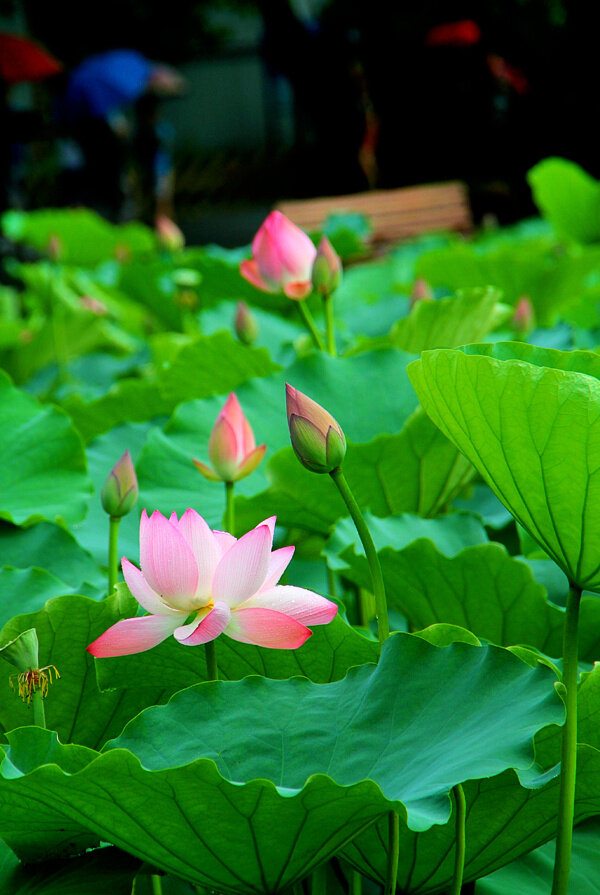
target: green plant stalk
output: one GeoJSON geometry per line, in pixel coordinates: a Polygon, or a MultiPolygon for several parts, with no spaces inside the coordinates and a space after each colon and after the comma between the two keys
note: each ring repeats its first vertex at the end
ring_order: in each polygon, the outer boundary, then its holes
{"type": "Polygon", "coordinates": [[[333,305],[331,297],[330,295],[324,295],[323,300],[326,324],[327,348],[329,354],[334,357],[337,357],[337,351],[335,337],[335,325],[333,313],[333,305]]]}
{"type": "Polygon", "coordinates": [[[316,327],[314,319],[310,310],[306,305],[304,301],[296,301],[300,315],[304,322],[312,337],[316,347],[321,351],[325,351],[325,346],[321,337],[316,327]]]}
{"type": "Polygon", "coordinates": [[[362,876],[356,869],[351,869],[350,886],[350,895],[362,895],[362,876]]]}
{"type": "Polygon", "coordinates": [[[449,891],[449,895],[460,895],[463,881],[466,846],[466,801],[462,784],[458,784],[453,787],[453,793],[455,804],[455,859],[452,885],[449,891]]]}
{"type": "Polygon", "coordinates": [[[390,812],[388,816],[388,828],[389,832],[388,837],[387,867],[386,882],[384,890],[384,895],[395,895],[396,891],[399,854],[399,815],[395,812],[390,812]]]}
{"type": "Polygon", "coordinates": [[[565,701],[566,715],[562,738],[561,767],[557,833],[552,895],[567,895],[570,869],[575,793],[577,746],[577,693],[578,671],[578,621],[581,596],[581,588],[570,582],[567,601],[563,635],[563,683],[566,689],[565,701]]]}
{"type": "Polygon", "coordinates": [[[152,874],[151,879],[152,895],[163,895],[162,881],[160,875],[156,874],[152,874]]]}
{"type": "Polygon", "coordinates": [[[311,895],[326,895],[327,891],[327,863],[323,863],[313,870],[311,877],[311,888],[310,886],[311,895]]]}
{"type": "Polygon", "coordinates": [[[331,471],[330,475],[337,487],[349,511],[365,551],[371,575],[376,612],[379,642],[381,646],[389,635],[388,613],[383,578],[377,552],[368,528],[365,522],[359,507],[343,474],[341,466],[331,471]]]}
{"type": "Polygon", "coordinates": [[[41,690],[39,688],[33,692],[32,701],[34,721],[34,725],[46,729],[46,724],[44,702],[41,690]]]}
{"type": "Polygon", "coordinates": [[[218,670],[216,658],[216,640],[212,640],[205,643],[205,653],[207,668],[207,680],[218,680],[218,670]]]}
{"type": "Polygon", "coordinates": [[[108,556],[108,595],[112,594],[117,584],[118,578],[118,533],[120,521],[120,517],[109,516],[109,533],[108,556]]]}
{"type": "Polygon", "coordinates": [[[234,495],[234,481],[226,481],[225,484],[226,497],[225,520],[225,530],[234,536],[235,530],[235,518],[234,495]]]}
{"type": "Polygon", "coordinates": [[[68,379],[67,368],[67,352],[63,318],[61,309],[54,293],[53,284],[55,272],[56,268],[52,267],[48,277],[48,294],[52,339],[57,369],[57,375],[53,390],[68,379]]]}

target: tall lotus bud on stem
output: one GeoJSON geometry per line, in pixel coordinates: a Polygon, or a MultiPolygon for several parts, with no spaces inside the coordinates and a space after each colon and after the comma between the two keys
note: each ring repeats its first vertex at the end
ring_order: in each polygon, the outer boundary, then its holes
{"type": "Polygon", "coordinates": [[[176,223],[166,215],[162,214],[157,214],[155,221],[155,229],[158,242],[160,247],[171,252],[179,252],[185,247],[185,238],[183,233],[176,223]]]}
{"type": "Polygon", "coordinates": [[[323,236],[319,245],[312,269],[312,284],[315,291],[325,297],[329,297],[338,287],[342,278],[342,265],[340,259],[327,236],[323,236]]]}
{"type": "Polygon", "coordinates": [[[417,278],[414,283],[410,299],[411,307],[422,301],[432,301],[434,298],[430,285],[424,278],[417,278]]]}
{"type": "Polygon", "coordinates": [[[533,306],[528,296],[522,295],[516,303],[512,321],[515,332],[521,335],[529,333],[535,327],[535,314],[533,306]]]}
{"type": "Polygon", "coordinates": [[[110,595],[116,586],[118,578],[118,529],[121,517],[128,514],[134,507],[138,498],[138,483],[130,453],[127,449],[108,475],[101,493],[101,500],[103,508],[110,518],[109,525],[108,564],[108,594],[110,595]]]}
{"type": "Polygon", "coordinates": [[[129,450],[126,450],[110,472],[101,491],[101,500],[103,508],[107,514],[113,517],[121,517],[128,514],[134,507],[138,498],[138,485],[135,470],[129,450]]]}
{"type": "Polygon", "coordinates": [[[319,473],[330,473],[341,465],[346,452],[346,441],[343,431],[333,416],[320,405],[290,385],[286,384],[287,417],[291,440],[296,455],[302,464],[311,471],[319,473]]]}
{"type": "Polygon", "coordinates": [[[257,339],[259,332],[258,324],[248,305],[241,301],[237,303],[236,313],[234,319],[234,330],[239,341],[246,345],[252,345],[257,339]]]}

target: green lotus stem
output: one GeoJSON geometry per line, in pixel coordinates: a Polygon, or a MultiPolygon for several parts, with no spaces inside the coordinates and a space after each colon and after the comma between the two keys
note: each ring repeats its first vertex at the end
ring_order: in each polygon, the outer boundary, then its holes
{"type": "Polygon", "coordinates": [[[388,839],[387,867],[386,882],[384,890],[384,895],[395,895],[396,891],[399,854],[399,815],[395,812],[390,812],[388,816],[388,828],[389,832],[388,839]]]}
{"type": "Polygon", "coordinates": [[[460,895],[463,881],[466,846],[466,801],[462,784],[458,784],[453,787],[453,792],[455,804],[455,858],[453,880],[452,885],[449,891],[449,895],[460,895]]]}
{"type": "Polygon", "coordinates": [[[46,729],[46,724],[44,702],[41,690],[37,688],[33,693],[32,700],[34,723],[36,726],[46,729]]]}
{"type": "Polygon", "coordinates": [[[235,524],[234,489],[234,481],[225,481],[226,498],[225,521],[225,530],[234,536],[235,524]]]}
{"type": "Polygon", "coordinates": [[[152,874],[151,879],[152,895],[163,895],[162,881],[160,875],[156,874],[152,874]]]}
{"type": "Polygon", "coordinates": [[[356,869],[351,869],[350,886],[350,895],[362,895],[362,876],[356,869]]]}
{"type": "Polygon", "coordinates": [[[384,583],[381,568],[374,543],[359,507],[340,467],[336,467],[330,474],[347,506],[365,551],[371,575],[378,629],[378,637],[381,646],[389,635],[389,627],[387,606],[384,583]]]}
{"type": "Polygon", "coordinates": [[[310,310],[306,305],[305,301],[296,301],[300,314],[313,339],[315,345],[319,350],[324,351],[325,347],[321,337],[316,327],[314,319],[310,310]]]}
{"type": "Polygon", "coordinates": [[[205,653],[207,668],[207,680],[218,680],[218,670],[216,658],[216,649],[215,640],[212,640],[205,643],[205,653]]]}
{"type": "Polygon", "coordinates": [[[320,865],[312,872],[311,879],[311,888],[310,886],[311,895],[326,895],[327,891],[327,864],[325,863],[320,865]]]}
{"type": "Polygon", "coordinates": [[[330,296],[324,296],[323,301],[325,314],[327,342],[327,349],[330,355],[337,358],[337,351],[335,337],[335,326],[333,312],[333,304],[330,296]]]}
{"type": "Polygon", "coordinates": [[[567,895],[571,856],[575,793],[577,746],[577,693],[578,671],[578,621],[581,596],[581,588],[571,582],[567,599],[563,636],[563,683],[566,689],[565,701],[566,709],[566,719],[563,729],[557,834],[552,895],[567,895]]]}
{"type": "Polygon", "coordinates": [[[112,594],[117,584],[118,578],[118,533],[120,517],[109,516],[109,534],[108,557],[108,595],[112,594]]]}

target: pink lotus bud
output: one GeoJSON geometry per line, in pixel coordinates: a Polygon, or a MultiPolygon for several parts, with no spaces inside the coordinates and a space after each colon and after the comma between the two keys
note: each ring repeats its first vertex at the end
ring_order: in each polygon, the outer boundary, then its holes
{"type": "Polygon", "coordinates": [[[50,259],[57,262],[61,257],[63,253],[63,248],[61,240],[59,236],[55,234],[53,234],[49,237],[47,249],[50,259]]]}
{"type": "Polygon", "coordinates": [[[101,491],[101,502],[106,513],[113,517],[121,517],[128,514],[135,506],[138,496],[138,482],[130,453],[127,449],[112,469],[101,491]]]}
{"type": "Polygon", "coordinates": [[[431,288],[426,280],[422,278],[417,278],[414,283],[410,299],[411,307],[421,301],[432,301],[434,298],[431,288]]]}
{"type": "Polygon", "coordinates": [[[254,435],[235,394],[231,393],[228,398],[215,423],[209,441],[208,452],[212,468],[197,460],[192,461],[205,478],[214,481],[234,482],[248,476],[260,463],[266,451],[266,444],[256,447],[254,435]]]}
{"type": "Polygon", "coordinates": [[[181,251],[185,245],[185,238],[181,230],[173,220],[163,214],[157,214],[155,221],[155,228],[158,241],[160,246],[165,249],[172,252],[181,251]]]}
{"type": "Polygon", "coordinates": [[[80,306],[98,316],[108,316],[108,309],[102,301],[90,296],[81,296],[79,299],[80,306]]]}
{"type": "Polygon", "coordinates": [[[535,325],[535,314],[533,306],[528,296],[524,295],[519,298],[516,304],[512,320],[513,326],[517,333],[526,333],[532,330],[535,325]]]}
{"type": "Polygon", "coordinates": [[[246,303],[242,301],[238,302],[234,321],[234,329],[237,337],[242,344],[250,345],[254,343],[258,336],[259,332],[258,325],[254,316],[246,303]]]}
{"type": "Polygon", "coordinates": [[[260,290],[274,293],[283,291],[288,297],[297,300],[303,300],[312,290],[311,275],[316,249],[308,236],[279,211],[272,211],[256,233],[252,245],[252,259],[241,263],[240,271],[243,277],[260,290]]]}
{"type": "Polygon", "coordinates": [[[319,245],[312,270],[312,282],[314,290],[323,296],[330,296],[338,287],[341,281],[342,275],[342,266],[341,261],[327,237],[323,236],[319,245]]]}
{"type": "Polygon", "coordinates": [[[292,445],[299,460],[309,470],[319,473],[328,473],[340,466],[346,453],[346,442],[344,434],[339,424],[323,407],[296,389],[286,383],[286,398],[288,423],[292,445]]]}

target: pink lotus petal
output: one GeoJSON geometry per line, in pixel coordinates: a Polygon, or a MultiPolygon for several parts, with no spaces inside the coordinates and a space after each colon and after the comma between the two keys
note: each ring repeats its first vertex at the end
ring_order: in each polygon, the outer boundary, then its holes
{"type": "Polygon", "coordinates": [[[255,449],[256,445],[254,434],[252,429],[245,415],[242,412],[242,418],[238,438],[241,442],[242,446],[242,455],[244,459],[255,449]]]}
{"type": "Polygon", "coordinates": [[[295,281],[293,282],[289,282],[283,286],[283,290],[286,296],[294,300],[301,300],[307,297],[312,290],[312,281],[295,281]]]}
{"type": "Polygon", "coordinates": [[[264,590],[245,601],[238,611],[254,608],[270,609],[287,615],[306,625],[315,625],[326,624],[332,621],[338,610],[337,604],[311,591],[295,586],[277,586],[268,590],[264,590]]]}
{"type": "Polygon", "coordinates": [[[225,480],[233,480],[237,469],[239,448],[235,432],[229,421],[224,416],[219,416],[213,428],[209,439],[208,450],[210,462],[217,473],[225,480]]]}
{"type": "Polygon", "coordinates": [[[231,620],[225,632],[230,637],[235,640],[269,648],[288,649],[295,649],[301,646],[312,633],[309,629],[299,622],[281,612],[260,608],[236,609],[232,614],[231,620]]]}
{"type": "Polygon", "coordinates": [[[140,531],[140,558],[143,575],[150,586],[169,605],[176,609],[191,611],[195,607],[194,598],[198,582],[198,569],[192,549],[176,526],[156,510],[140,531]]]}
{"type": "Polygon", "coordinates": [[[270,554],[269,563],[269,567],[266,578],[259,592],[262,593],[270,589],[276,585],[290,562],[295,551],[295,547],[291,545],[275,550],[270,554]]]}
{"type": "Polygon", "coordinates": [[[278,212],[273,212],[267,218],[255,236],[252,245],[252,254],[257,263],[260,274],[265,281],[280,284],[287,272],[282,259],[278,243],[279,221],[285,217],[278,212]]]}
{"type": "Polygon", "coordinates": [[[257,447],[246,456],[242,463],[239,464],[236,475],[236,481],[244,478],[256,469],[262,460],[266,451],[266,445],[264,444],[257,447]]]}
{"type": "Polygon", "coordinates": [[[236,538],[228,532],[218,531],[213,531],[213,534],[221,552],[221,557],[237,542],[236,538]]]}
{"type": "Polygon", "coordinates": [[[232,391],[229,395],[219,415],[219,418],[225,418],[232,428],[235,434],[238,444],[243,445],[243,421],[245,418],[238,399],[236,395],[232,391]]]}
{"type": "Polygon", "coordinates": [[[243,602],[259,590],[267,575],[272,536],[268,526],[262,525],[251,530],[230,547],[220,560],[213,579],[213,599],[225,602],[232,608],[243,602]]]}
{"type": "Polygon", "coordinates": [[[306,281],[311,279],[312,267],[317,254],[317,250],[308,235],[282,214],[277,230],[277,243],[279,254],[288,273],[288,280],[301,280],[306,281]]]}
{"type": "Polygon", "coordinates": [[[149,650],[160,643],[171,635],[185,617],[185,613],[175,613],[170,617],[163,615],[151,615],[143,617],[121,620],[111,627],[87,647],[87,651],[97,658],[120,656],[133,654],[149,650]]]}
{"type": "Polygon", "coordinates": [[[193,509],[189,508],[182,516],[178,524],[179,530],[192,549],[198,569],[198,582],[196,592],[196,597],[210,597],[212,592],[212,584],[213,576],[221,556],[221,551],[212,531],[204,519],[193,509]]]}
{"type": "Polygon", "coordinates": [[[175,610],[163,603],[155,592],[150,586],[139,569],[126,558],[124,556],[121,563],[124,577],[130,591],[141,606],[148,612],[153,614],[172,615],[175,610]]]}
{"type": "Polygon", "coordinates": [[[256,260],[247,260],[241,262],[240,268],[240,272],[243,277],[254,286],[262,291],[271,292],[276,292],[277,288],[272,284],[267,282],[260,273],[256,260]]]}
{"type": "Polygon", "coordinates": [[[193,646],[208,642],[215,639],[225,630],[231,619],[231,612],[228,606],[221,602],[217,602],[211,610],[198,622],[197,618],[191,623],[176,629],[174,633],[175,638],[185,645],[193,646]]]}
{"type": "Polygon", "coordinates": [[[194,459],[192,461],[196,467],[207,480],[219,482],[222,481],[221,477],[210,467],[206,464],[194,459]]]}

